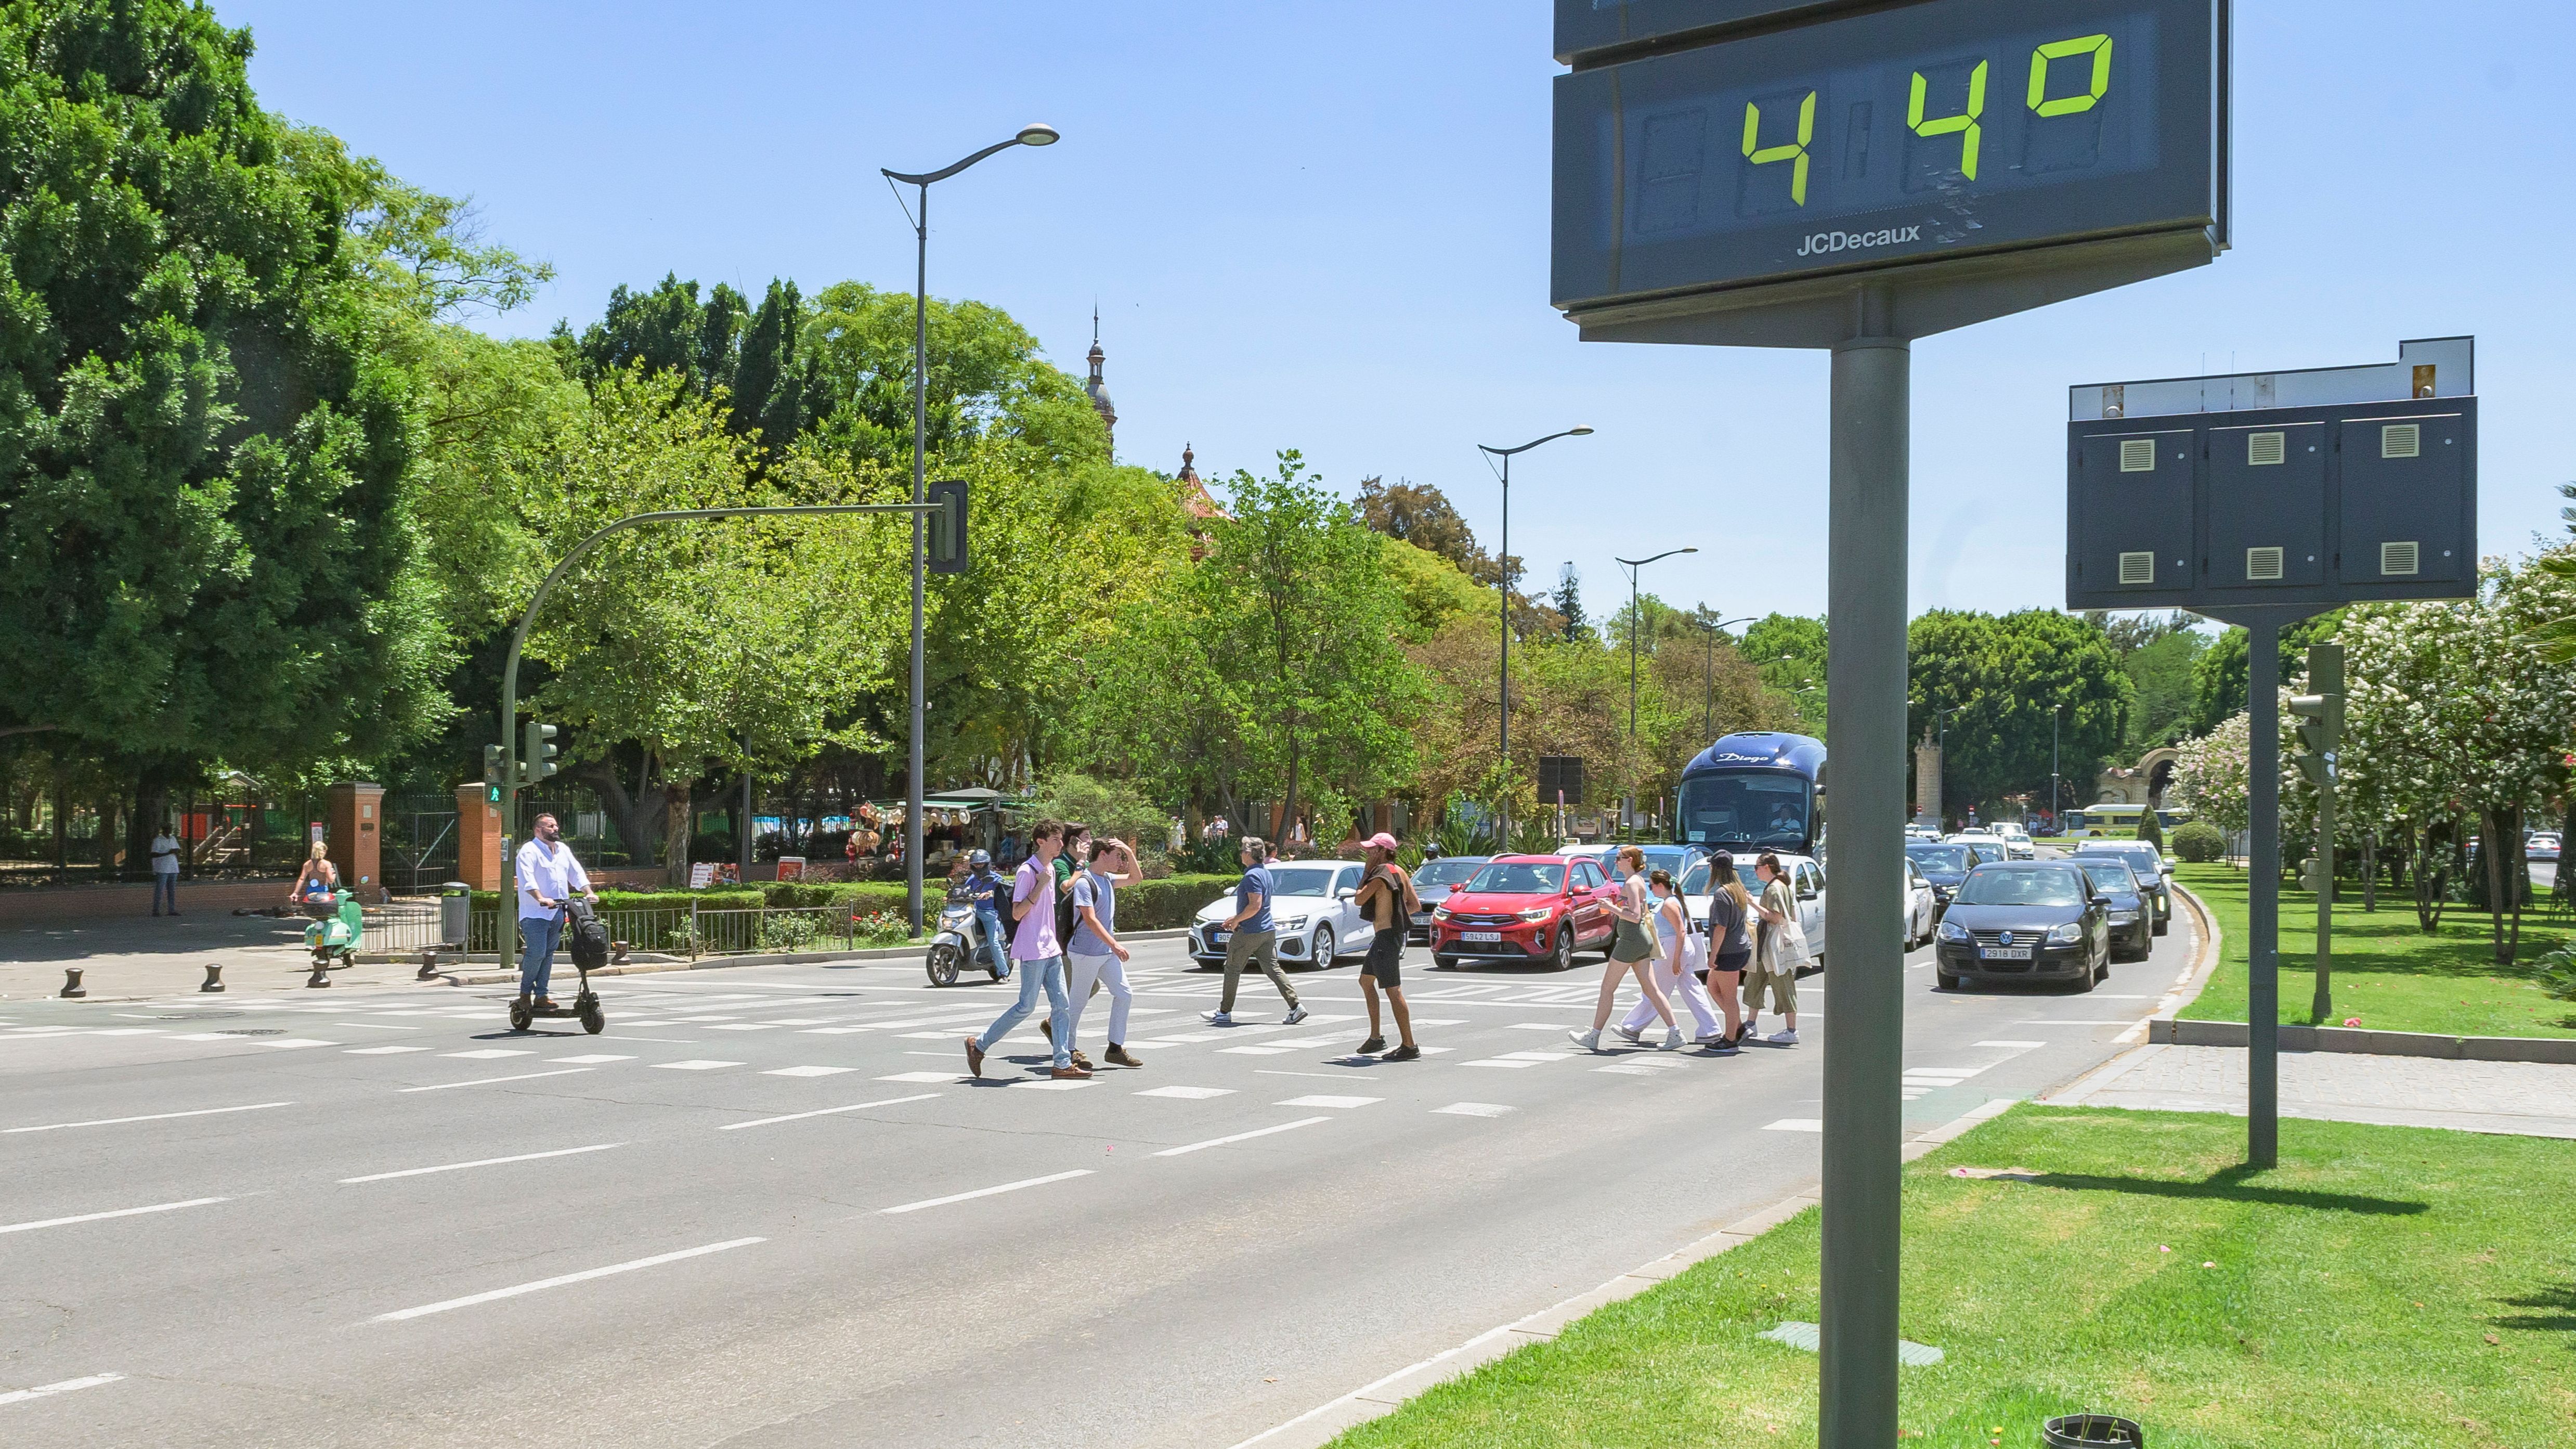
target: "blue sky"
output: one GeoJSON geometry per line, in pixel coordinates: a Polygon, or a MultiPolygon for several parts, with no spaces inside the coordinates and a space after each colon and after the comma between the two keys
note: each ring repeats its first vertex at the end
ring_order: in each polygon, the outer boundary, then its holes
{"type": "MultiPolygon", "coordinates": [[[[1498,491],[1476,450],[1587,421],[1600,432],[1525,455],[1514,471],[1513,545],[1542,579],[1572,560],[1598,613],[1624,588],[1612,558],[1694,543],[1702,552],[1653,566],[1649,588],[1736,614],[1823,609],[1826,363],[1815,353],[1583,344],[1547,304],[1551,12],[1545,3],[1025,3],[444,4],[436,12],[336,0],[217,0],[223,19],[254,29],[254,80],[269,107],[333,130],[420,186],[476,198],[489,234],[553,262],[560,278],[534,306],[494,325],[525,334],[596,319],[611,287],[678,274],[756,292],[773,276],[910,287],[912,236],[876,168],[929,169],[1041,119],[1066,135],[1048,151],[1009,152],[934,190],[931,287],[1005,306],[1077,374],[1100,306],[1122,460],[1173,470],[1186,442],[1211,478],[1293,446],[1341,490],[1374,473],[1440,485],[1493,545],[1498,491]]],[[[2576,230],[2576,140],[2561,70],[2576,43],[2576,7],[2487,0],[2433,7],[2379,0],[2240,0],[2237,249],[2212,267],[1923,341],[1914,352],[1912,605],[2010,609],[2062,604],[2064,388],[2077,382],[2394,360],[2399,338],[2475,333],[2483,411],[2481,549],[2517,553],[2557,525],[2555,484],[2576,475],[2562,429],[2571,405],[2569,238],[2576,230]]]]}

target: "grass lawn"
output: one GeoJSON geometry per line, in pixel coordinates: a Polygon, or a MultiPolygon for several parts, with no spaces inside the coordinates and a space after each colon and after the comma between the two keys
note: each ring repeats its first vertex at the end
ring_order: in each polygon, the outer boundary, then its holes
{"type": "MultiPolygon", "coordinates": [[[[1942,1364],[1899,1371],[1904,1442],[1955,1449],[2035,1446],[2043,1418],[2093,1407],[2140,1419],[2155,1449],[2287,1445],[2415,1449],[2576,1444],[2576,1249],[2563,1208],[2576,1183],[2576,1142],[2284,1119],[2279,1169],[2256,1175],[2238,1167],[2245,1127],[2229,1117],[2021,1106],[1906,1169],[1902,1335],[1946,1350],[1942,1364]],[[2034,1169],[2037,1180],[1953,1178],[1950,1167],[2034,1169]]],[[[1817,1321],[1818,1226],[1814,1212],[1450,1383],[1334,1441],[1335,1449],[1623,1449],[1813,1443],[1818,1359],[1756,1336],[1784,1320],[1817,1321]]]]}
{"type": "MultiPolygon", "coordinates": [[[[2356,893],[2337,900],[2334,914],[2333,1013],[2329,1026],[2357,1017],[2365,1028],[2455,1035],[2576,1037],[2576,1003],[2557,1001],[2538,989],[2523,972],[2500,973],[2494,965],[2488,917],[2453,906],[2436,937],[2419,932],[2410,894],[2383,893],[2377,913],[2363,914],[2356,893]]],[[[2180,865],[2176,878],[2209,905],[2225,936],[2222,961],[2202,994],[2179,1014],[2193,1020],[2246,1021],[2247,875],[2224,865],[2180,865]]],[[[2280,1021],[2311,1025],[2315,915],[2313,894],[2284,887],[2280,899],[2280,1021]]],[[[2568,939],[2565,925],[2542,925],[2537,913],[2525,912],[2519,960],[2528,961],[2568,939]]]]}

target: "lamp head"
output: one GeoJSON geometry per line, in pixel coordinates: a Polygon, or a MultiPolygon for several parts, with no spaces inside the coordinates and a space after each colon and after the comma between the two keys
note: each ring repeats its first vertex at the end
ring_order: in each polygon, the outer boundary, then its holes
{"type": "Polygon", "coordinates": [[[1677,551],[1681,554],[1696,554],[1699,550],[1694,546],[1686,546],[1677,551]]]}
{"type": "Polygon", "coordinates": [[[1590,425],[1578,425],[1568,430],[1568,436],[1587,436],[1592,434],[1594,430],[1590,425]]]}
{"type": "Polygon", "coordinates": [[[1042,147],[1056,143],[1061,135],[1052,127],[1042,123],[1034,123],[1021,129],[1015,138],[1019,144],[1035,147],[1042,147]]]}

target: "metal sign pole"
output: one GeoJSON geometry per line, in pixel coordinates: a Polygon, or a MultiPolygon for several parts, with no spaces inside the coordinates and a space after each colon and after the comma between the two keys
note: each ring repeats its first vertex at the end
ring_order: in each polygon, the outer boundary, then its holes
{"type": "Polygon", "coordinates": [[[2249,1094],[2248,1164],[2260,1170],[2276,1166],[2278,1135],[2278,897],[2280,874],[2279,817],[2279,618],[2259,609],[2245,615],[2249,653],[2249,767],[2251,840],[2249,866],[2248,947],[2249,1094]]]}
{"type": "Polygon", "coordinates": [[[1833,1006],[1824,1027],[1820,1445],[1827,1449],[1879,1449],[1896,1442],[1904,972],[1898,889],[1904,873],[1910,344],[1885,333],[1883,293],[1861,298],[1858,335],[1832,349],[1828,611],[1837,635],[1828,662],[1828,705],[1836,733],[1832,784],[1836,819],[1833,1006]]]}

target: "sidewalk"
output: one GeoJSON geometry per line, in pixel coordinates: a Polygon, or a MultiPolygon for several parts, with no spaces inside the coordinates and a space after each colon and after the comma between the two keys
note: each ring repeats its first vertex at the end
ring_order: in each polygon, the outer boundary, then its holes
{"type": "MultiPolygon", "coordinates": [[[[2576,1138],[2576,1065],[2450,1060],[2418,1057],[2284,1051],[2277,1057],[2281,1115],[2348,1122],[2445,1128],[2471,1132],[2576,1138]]],[[[2249,1054],[2241,1048],[2171,1045],[2142,1045],[2042,1102],[2053,1105],[2088,1105],[2149,1110],[2246,1113],[2249,1054]]]]}
{"type": "MultiPolygon", "coordinates": [[[[304,919],[235,915],[213,909],[157,919],[150,914],[0,927],[0,1001],[56,997],[64,985],[66,966],[84,968],[84,986],[91,1000],[194,994],[203,981],[207,963],[221,963],[226,986],[233,991],[302,990],[310,972],[310,956],[301,946],[304,919]]],[[[417,963],[362,964],[329,973],[335,985],[383,986],[412,983],[417,963]]]]}

